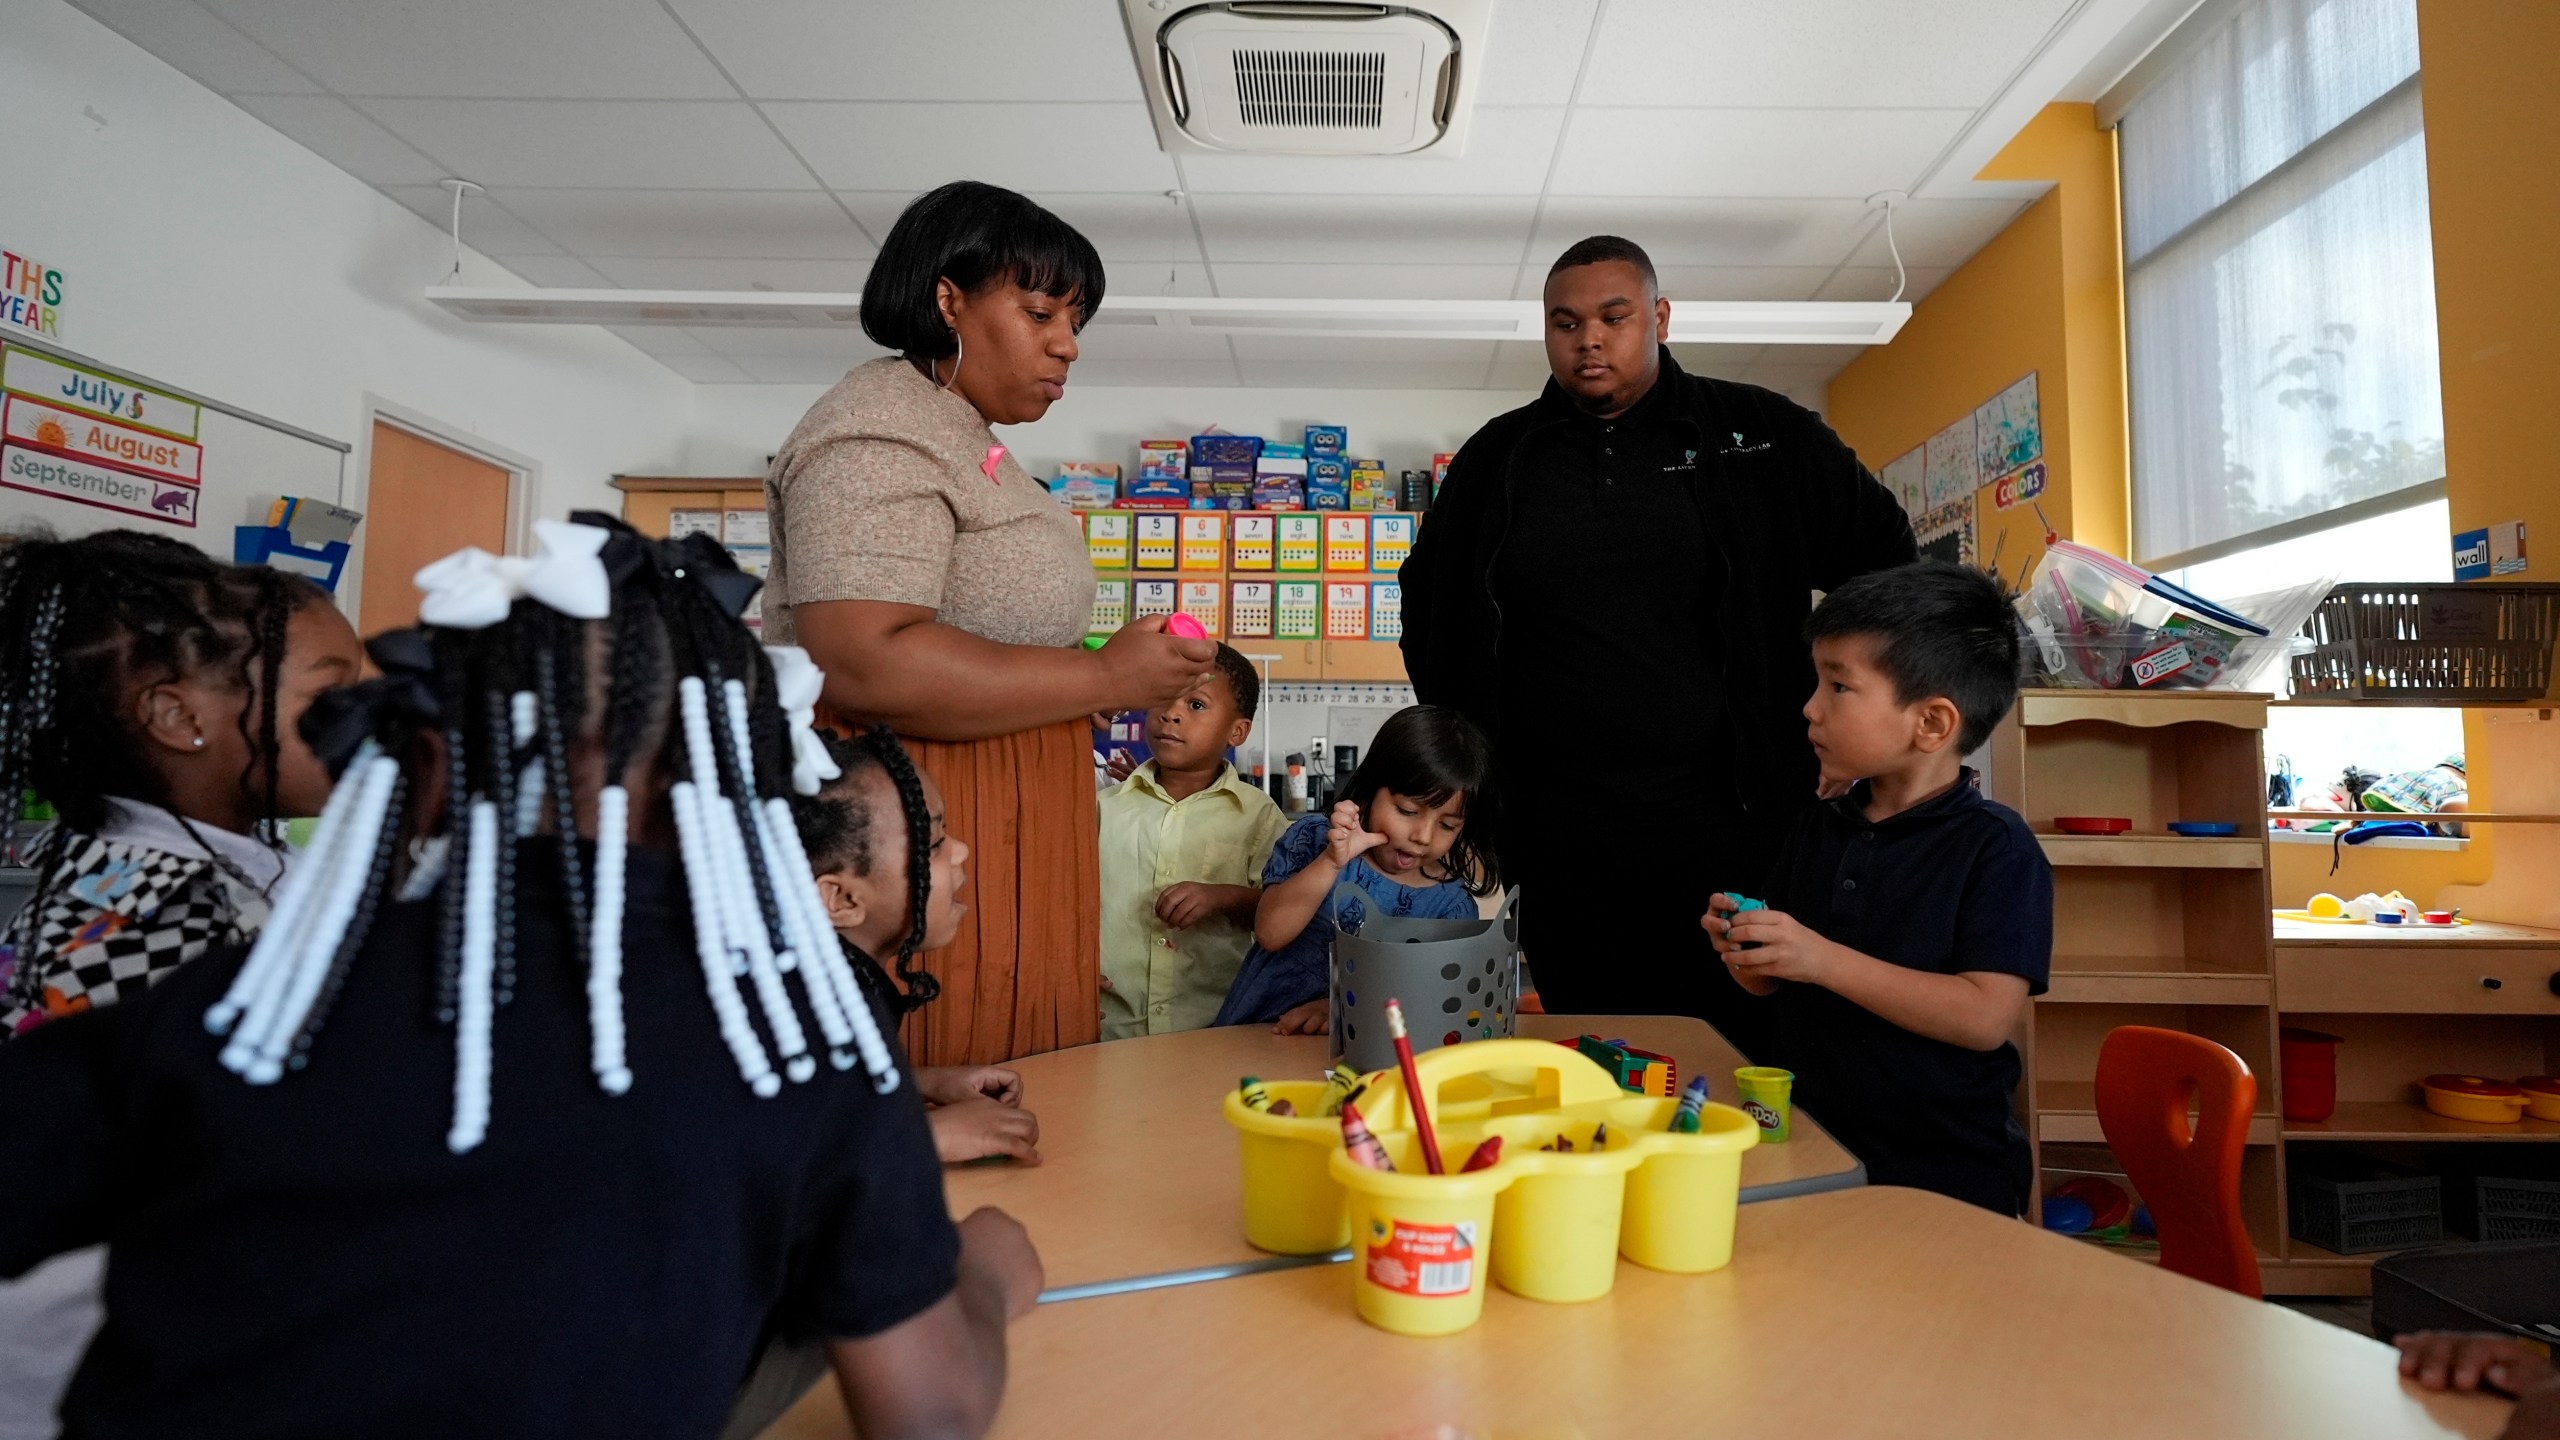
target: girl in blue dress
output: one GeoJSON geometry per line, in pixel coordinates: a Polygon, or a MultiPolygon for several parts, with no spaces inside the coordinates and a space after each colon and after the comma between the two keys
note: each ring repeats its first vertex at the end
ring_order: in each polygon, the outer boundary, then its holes
{"type": "Polygon", "coordinates": [[[1329,815],[1310,814],[1297,819],[1276,844],[1264,869],[1254,939],[1214,1025],[1276,1022],[1280,1034],[1319,1034],[1327,1031],[1330,948],[1335,929],[1357,932],[1373,905],[1389,916],[1463,920],[1477,915],[1476,898],[1494,891],[1490,746],[1478,728],[1454,710],[1424,705],[1403,709],[1382,725],[1329,815]]]}

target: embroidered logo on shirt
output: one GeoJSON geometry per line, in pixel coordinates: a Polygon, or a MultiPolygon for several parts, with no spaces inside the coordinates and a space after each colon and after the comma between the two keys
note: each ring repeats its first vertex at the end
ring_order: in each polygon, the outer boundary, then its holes
{"type": "Polygon", "coordinates": [[[1733,443],[1718,452],[1727,455],[1733,454],[1764,452],[1772,448],[1770,442],[1747,443],[1742,432],[1728,432],[1733,443]]]}

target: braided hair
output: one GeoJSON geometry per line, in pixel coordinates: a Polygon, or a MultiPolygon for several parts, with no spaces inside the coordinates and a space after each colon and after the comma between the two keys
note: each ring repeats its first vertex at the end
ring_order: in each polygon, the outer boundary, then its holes
{"type": "Polygon", "coordinates": [[[829,929],[787,802],[792,741],[768,655],[737,617],[757,587],[710,541],[653,542],[603,514],[578,513],[568,525],[538,521],[545,554],[526,562],[467,551],[423,572],[430,624],[377,637],[369,646],[383,676],[321,698],[304,722],[305,738],[341,778],[303,862],[288,880],[271,921],[206,1024],[227,1038],[221,1060],[252,1083],[271,1083],[308,1060],[332,996],[365,939],[384,890],[441,903],[434,1019],[454,1031],[455,1092],[447,1145],[459,1154],[481,1144],[490,1125],[494,1026],[516,990],[519,842],[549,828],[557,838],[559,916],[585,968],[593,1068],[600,1090],[619,1096],[633,1083],[621,1005],[625,868],[631,836],[671,810],[683,861],[695,954],[723,1041],[756,1095],[813,1078],[819,1067],[790,984],[794,979],[835,1069],[863,1065],[876,1089],[893,1090],[899,1077],[855,975],[829,929]],[[593,860],[579,843],[580,767],[600,759],[593,860]],[[436,575],[447,571],[473,598],[440,613],[436,575]]]}
{"type": "Polygon", "coordinates": [[[887,727],[871,727],[852,740],[829,739],[827,749],[840,774],[815,796],[794,801],[793,810],[805,848],[819,870],[849,869],[867,877],[876,862],[875,841],[880,838],[863,777],[875,769],[884,775],[898,799],[905,833],[908,892],[907,927],[893,961],[898,992],[894,1006],[903,1015],[939,997],[939,980],[916,963],[928,928],[932,849],[931,818],[919,777],[904,747],[887,727]]]}

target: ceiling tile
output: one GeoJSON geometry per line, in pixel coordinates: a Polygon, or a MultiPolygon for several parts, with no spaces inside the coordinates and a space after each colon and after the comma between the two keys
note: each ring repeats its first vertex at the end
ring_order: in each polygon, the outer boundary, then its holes
{"type": "Polygon", "coordinates": [[[956,178],[973,178],[1025,192],[1165,191],[1178,183],[1172,161],[1159,150],[1143,104],[776,102],[762,107],[831,189],[916,194],[956,178]]]}
{"type": "Polygon", "coordinates": [[[858,293],[870,266],[866,260],[715,258],[657,258],[599,255],[593,263],[611,282],[625,288],[663,290],[725,290],[806,293],[858,293]]]}
{"type": "MultiPolygon", "coordinates": [[[[1765,358],[1752,364],[1743,376],[1749,383],[1784,392],[1799,389],[1823,388],[1845,366],[1841,363],[1798,364],[1765,358]]],[[[1772,346],[1773,355],[1789,347],[1772,346]]]]}
{"type": "Polygon", "coordinates": [[[866,261],[873,249],[854,223],[824,193],[678,190],[573,190],[503,189],[492,197],[574,253],[587,257],[707,258],[866,261]]]}
{"type": "Polygon", "coordinates": [[[1234,388],[1240,383],[1233,364],[1225,362],[1206,363],[1189,360],[1111,360],[1079,363],[1072,371],[1068,393],[1061,406],[1073,406],[1078,389],[1150,387],[1187,387],[1234,388]]]}
{"type": "Polygon", "coordinates": [[[1675,360],[1684,368],[1703,373],[1710,369],[1726,369],[1749,365],[1771,346],[1755,344],[1698,343],[1683,343],[1670,346],[1675,360]]]}
{"type": "Polygon", "coordinates": [[[1506,299],[1517,268],[1513,265],[1401,264],[1304,264],[1224,261],[1217,266],[1220,295],[1231,297],[1341,299],[1506,299]]]}
{"type": "Polygon", "coordinates": [[[966,101],[1079,100],[1143,100],[1134,58],[1115,6],[1040,0],[975,0],[966,4],[925,4],[910,0],[672,0],[673,8],[750,97],[761,99],[966,101]]]}
{"type": "Polygon", "coordinates": [[[1224,334],[1188,330],[1183,327],[1168,329],[1150,325],[1089,324],[1079,335],[1080,354],[1072,373],[1081,376],[1089,363],[1128,360],[1228,361],[1232,353],[1224,334]]]}
{"type": "Polygon", "coordinates": [[[1605,199],[1550,197],[1544,205],[1529,256],[1542,283],[1544,267],[1574,242],[1595,234],[1621,234],[1643,246],[1658,267],[1836,266],[1857,243],[1869,213],[1860,200],[1643,198],[1605,199]]]}
{"type": "Polygon", "coordinates": [[[655,0],[433,0],[208,0],[216,12],[335,92],[350,96],[732,99],[736,92],[655,0]]]}
{"type": "MultiPolygon", "coordinates": [[[[1198,263],[1199,250],[1189,213],[1178,201],[1157,193],[1065,193],[1041,192],[1029,197],[1071,224],[1091,241],[1107,263],[1130,262],[1160,266],[1170,262],[1198,263]]],[[[871,234],[884,239],[899,216],[917,196],[912,192],[842,192],[838,197],[871,234]]]]}
{"type": "Polygon", "coordinates": [[[1207,268],[1197,263],[1185,262],[1169,266],[1163,262],[1107,262],[1107,308],[1109,296],[1209,296],[1213,293],[1207,268]]]}
{"type": "Polygon", "coordinates": [[[1583,103],[1746,106],[1977,107],[1988,104],[2055,26],[2076,8],[2074,0],[1935,0],[1904,18],[1880,13],[1874,0],[1723,0],[1711,5],[1689,0],[1614,0],[1601,23],[1582,99],[1583,103]]]}
{"type": "Polygon", "coordinates": [[[675,326],[622,326],[604,328],[643,352],[655,356],[708,356],[715,353],[684,328],[675,326]]]}
{"type": "Polygon", "coordinates": [[[584,262],[571,257],[556,255],[496,255],[491,257],[497,264],[534,285],[549,288],[580,289],[606,289],[615,288],[609,279],[584,262]]]}
{"type": "Polygon", "coordinates": [[[1236,356],[1241,363],[1285,361],[1335,363],[1346,361],[1473,366],[1479,374],[1495,360],[1496,342],[1428,339],[1342,339],[1314,336],[1239,335],[1233,338],[1236,356]]]}
{"type": "Polygon", "coordinates": [[[1531,4],[1496,4],[1493,9],[1487,40],[1483,88],[1478,92],[1480,105],[1544,105],[1569,103],[1599,0],[1538,0],[1531,4]]]}
{"type": "Polygon", "coordinates": [[[1764,347],[1757,360],[1762,365],[1785,366],[1830,367],[1835,370],[1863,356],[1876,347],[1861,345],[1772,344],[1764,347]]]}
{"type": "Polygon", "coordinates": [[[1831,271],[1823,267],[1723,267],[1659,266],[1658,275],[1664,293],[1677,301],[1809,301],[1831,271]]]}
{"type": "Polygon", "coordinates": [[[767,326],[691,326],[686,331],[713,352],[735,358],[752,356],[779,359],[822,359],[832,362],[840,370],[887,352],[869,340],[856,324],[823,327],[767,326]]]}
{"type": "Polygon", "coordinates": [[[1476,115],[1463,155],[1453,158],[1430,153],[1381,157],[1324,157],[1224,155],[1185,155],[1181,167],[1186,188],[1196,193],[1410,196],[1414,195],[1536,195],[1543,189],[1565,112],[1555,108],[1483,110],[1476,115]]]}
{"type": "Polygon", "coordinates": [[[708,384],[729,384],[752,383],[757,379],[733,361],[716,355],[655,355],[655,359],[687,380],[708,384]]]}
{"type": "MultiPolygon", "coordinates": [[[[2028,204],[2013,200],[1921,200],[1907,201],[1895,206],[1893,242],[1898,244],[1904,263],[1949,267],[1960,265],[2012,223],[2028,204]]],[[[1852,264],[1889,267],[1893,262],[1880,216],[1850,258],[1852,264]]]]}
{"type": "Polygon", "coordinates": [[[766,384],[806,384],[831,385],[840,380],[859,360],[841,361],[817,357],[770,356],[733,356],[733,362],[753,381],[766,384]]]}
{"type": "Polygon", "coordinates": [[[367,99],[357,107],[459,176],[490,186],[551,186],[579,188],[812,189],[818,186],[750,107],[740,102],[367,99]]]}
{"type": "MultiPolygon", "coordinates": [[[[1843,267],[1812,297],[1822,301],[1851,300],[1881,301],[1892,298],[1896,285],[1896,273],[1890,265],[1879,267],[1843,267]]],[[[1907,280],[1902,298],[1915,303],[1924,298],[1952,272],[1946,269],[1933,267],[1912,267],[1907,270],[1907,280]]]]}
{"type": "Polygon", "coordinates": [[[1585,105],[1573,111],[1558,161],[1554,193],[1599,196],[1856,197],[1886,189],[1910,189],[1970,116],[1961,110],[1752,110],[1597,108],[1585,105]]]}
{"type": "Polygon", "coordinates": [[[1390,207],[1365,198],[1193,195],[1191,204],[1200,217],[1212,267],[1227,261],[1306,263],[1518,264],[1537,202],[1527,197],[1413,197],[1390,207]]]}
{"type": "MultiPolygon", "coordinates": [[[[560,247],[483,194],[466,196],[460,213],[462,240],[470,247],[491,256],[559,255],[560,247]]],[[[441,186],[381,186],[379,191],[427,221],[440,233],[449,233],[453,223],[453,195],[441,186]]]]}
{"type": "Polygon", "coordinates": [[[234,102],[284,135],[361,180],[376,185],[431,184],[448,173],[445,169],[337,98],[311,95],[240,95],[234,102]]]}
{"type": "Polygon", "coordinates": [[[192,0],[72,0],[79,9],[214,91],[228,95],[252,92],[318,94],[323,88],[192,0]]]}
{"type": "Polygon", "coordinates": [[[1487,371],[1486,364],[1403,362],[1346,359],[1337,361],[1303,360],[1239,360],[1239,371],[1246,386],[1363,390],[1386,389],[1480,389],[1487,371]]]}

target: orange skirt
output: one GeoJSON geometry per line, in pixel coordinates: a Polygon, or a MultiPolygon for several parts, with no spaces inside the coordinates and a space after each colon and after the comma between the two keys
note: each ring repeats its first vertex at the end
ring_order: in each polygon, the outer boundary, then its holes
{"type": "Polygon", "coordinates": [[[942,985],[939,998],[905,1018],[901,1037],[915,1065],[985,1065],[1099,1039],[1099,887],[1098,828],[1090,723],[1082,718],[970,743],[901,738],[920,768],[933,776],[945,799],[948,834],[968,845],[966,911],[954,943],[918,958],[942,985]]]}

